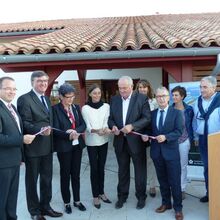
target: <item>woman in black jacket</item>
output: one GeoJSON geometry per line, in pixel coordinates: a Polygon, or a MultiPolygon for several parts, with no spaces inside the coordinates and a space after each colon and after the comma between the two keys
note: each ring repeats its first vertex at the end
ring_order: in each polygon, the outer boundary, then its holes
{"type": "Polygon", "coordinates": [[[81,134],[86,130],[86,126],[81,114],[80,108],[78,105],[74,105],[73,101],[75,97],[75,89],[71,84],[65,83],[59,87],[59,93],[60,103],[53,106],[54,128],[58,130],[54,130],[54,146],[59,161],[60,167],[60,176],[61,192],[65,207],[65,212],[69,214],[73,211],[70,204],[71,197],[70,188],[70,179],[72,188],[74,201],[73,205],[82,211],[86,210],[85,206],[80,202],[80,172],[82,155],[82,151],[85,145],[84,141],[81,134]]]}

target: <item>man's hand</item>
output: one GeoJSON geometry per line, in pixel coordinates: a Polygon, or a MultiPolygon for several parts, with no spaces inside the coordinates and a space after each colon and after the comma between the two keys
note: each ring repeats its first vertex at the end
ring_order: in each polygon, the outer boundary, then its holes
{"type": "Polygon", "coordinates": [[[107,127],[105,129],[104,127],[104,132],[106,135],[111,134],[112,131],[107,127]]]}
{"type": "Polygon", "coordinates": [[[77,134],[79,136],[76,130],[70,129],[65,132],[69,134],[69,140],[73,140],[77,139],[77,134]]]}
{"type": "Polygon", "coordinates": [[[161,143],[165,141],[166,139],[165,135],[159,135],[155,137],[157,138],[155,139],[159,142],[157,143],[161,143]]]}
{"type": "Polygon", "coordinates": [[[142,135],[141,137],[144,142],[147,142],[149,140],[149,136],[147,135],[142,135]]]}
{"type": "Polygon", "coordinates": [[[124,134],[126,134],[130,133],[133,129],[133,128],[132,124],[127,124],[129,125],[125,125],[121,130],[124,134]]]}
{"type": "Polygon", "coordinates": [[[113,132],[111,133],[115,133],[113,134],[118,136],[120,134],[120,130],[116,127],[118,126],[113,126],[111,131],[113,132]]]}
{"type": "Polygon", "coordinates": [[[43,131],[41,134],[41,135],[48,136],[51,134],[51,130],[52,130],[50,126],[46,126],[48,127],[43,127],[42,126],[41,131],[43,131]]]}
{"type": "Polygon", "coordinates": [[[31,144],[34,139],[35,139],[36,135],[33,135],[27,134],[23,136],[23,143],[27,144],[31,144]]]}

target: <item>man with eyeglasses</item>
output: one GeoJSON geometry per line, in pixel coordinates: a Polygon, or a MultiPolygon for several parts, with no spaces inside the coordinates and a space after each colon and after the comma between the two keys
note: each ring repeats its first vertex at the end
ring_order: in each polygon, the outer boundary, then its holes
{"type": "Polygon", "coordinates": [[[30,134],[23,135],[23,128],[22,124],[21,119],[15,107],[11,103],[15,97],[16,91],[15,82],[13,78],[9,77],[2,77],[0,80],[0,220],[16,220],[17,218],[16,212],[19,181],[19,175],[20,167],[22,159],[23,143],[30,144],[34,139],[36,135],[28,135],[30,134]]]}
{"type": "Polygon", "coordinates": [[[196,145],[200,145],[199,146],[200,153],[204,168],[204,172],[206,191],[206,195],[200,198],[200,202],[204,203],[209,201],[208,190],[208,143],[207,138],[208,140],[208,135],[220,131],[220,93],[216,92],[217,84],[217,79],[212,76],[206,76],[201,79],[200,84],[200,88],[201,94],[195,103],[194,108],[194,119],[193,123],[195,132],[196,132],[195,139],[199,139],[196,141],[196,145]]]}
{"type": "MultiPolygon", "coordinates": [[[[150,137],[151,143],[151,147],[150,154],[155,166],[156,171],[158,179],[160,186],[160,190],[162,198],[162,205],[155,210],[158,213],[162,213],[169,209],[174,208],[175,212],[175,220],[183,220],[182,205],[181,178],[181,170],[178,140],[182,133],[183,127],[183,121],[181,113],[179,110],[175,109],[171,106],[169,108],[169,92],[165,87],[161,87],[156,90],[156,100],[158,104],[159,108],[152,112],[152,133],[150,137]],[[173,203],[172,205],[171,198],[171,194],[173,198],[173,203]]],[[[145,141],[149,141],[149,136],[145,135],[141,137],[145,141]]]]}
{"type": "Polygon", "coordinates": [[[51,130],[50,126],[52,126],[52,111],[50,102],[48,97],[45,96],[45,93],[48,87],[48,83],[49,77],[45,72],[41,71],[34,71],[31,76],[32,90],[26,94],[19,97],[17,102],[18,110],[21,116],[23,122],[24,128],[24,132],[27,133],[35,134],[42,131],[31,144],[26,145],[24,149],[26,169],[25,180],[26,190],[26,194],[28,210],[33,220],[45,220],[44,214],[52,217],[58,217],[62,216],[62,213],[56,212],[51,208],[50,203],[52,196],[52,152],[53,154],[52,141],[51,130]],[[37,183],[39,177],[40,179],[39,183],[40,185],[40,194],[38,197],[37,183]]]}

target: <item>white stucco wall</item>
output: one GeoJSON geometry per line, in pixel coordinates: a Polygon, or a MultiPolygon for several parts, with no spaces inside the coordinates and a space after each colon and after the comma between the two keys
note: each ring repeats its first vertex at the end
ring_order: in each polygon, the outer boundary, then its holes
{"type": "MultiPolygon", "coordinates": [[[[124,75],[126,75],[130,76],[135,79],[147,79],[152,85],[154,89],[155,89],[160,86],[161,86],[162,78],[162,69],[160,68],[140,68],[136,69],[119,69],[105,70],[107,69],[99,70],[87,70],[86,80],[97,79],[117,79],[124,75]]],[[[30,79],[31,75],[32,72],[26,72],[8,73],[4,73],[0,68],[0,77],[5,76],[9,76],[15,79],[17,89],[18,89],[16,97],[13,103],[15,104],[18,97],[23,94],[29,91],[30,91],[31,87],[30,79]]],[[[65,71],[57,78],[58,84],[59,85],[63,84],[66,80],[78,80],[78,78],[77,71],[65,71]]],[[[170,82],[171,82],[175,81],[171,78],[169,78],[170,82]]]]}

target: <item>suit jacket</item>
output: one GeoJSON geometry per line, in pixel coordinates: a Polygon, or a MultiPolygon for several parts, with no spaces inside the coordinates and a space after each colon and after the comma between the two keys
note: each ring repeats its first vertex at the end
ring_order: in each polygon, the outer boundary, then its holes
{"type": "MultiPolygon", "coordinates": [[[[27,134],[34,134],[40,131],[41,127],[50,126],[52,126],[52,110],[49,98],[45,97],[46,102],[48,107],[48,111],[45,107],[35,93],[31,90],[30,92],[19,97],[17,103],[18,112],[19,112],[23,122],[24,129],[24,133],[27,134]]],[[[52,152],[52,135],[48,136],[38,135],[30,145],[25,145],[24,152],[25,152],[25,156],[30,157],[36,157],[43,156],[47,155],[52,152]]]]}
{"type": "MultiPolygon", "coordinates": [[[[0,168],[6,168],[20,165],[22,157],[23,137],[22,133],[19,130],[17,123],[13,117],[11,113],[2,101],[0,99],[0,168]]],[[[15,107],[13,106],[14,110],[17,114],[19,118],[20,122],[20,126],[22,130],[22,122],[15,107]]]]}
{"type": "Polygon", "coordinates": [[[183,118],[180,111],[170,106],[168,109],[166,117],[161,132],[158,130],[156,122],[158,109],[154,110],[152,113],[152,135],[155,136],[162,134],[166,136],[166,141],[162,143],[158,143],[156,140],[152,140],[151,143],[151,149],[150,153],[152,159],[156,159],[162,154],[163,158],[165,158],[165,160],[175,160],[180,158],[179,153],[179,147],[178,140],[182,133],[183,127],[183,118]]]}
{"type": "MultiPolygon", "coordinates": [[[[61,131],[54,130],[53,135],[54,133],[54,147],[55,151],[60,152],[67,152],[71,151],[74,147],[72,144],[72,140],[69,140],[69,134],[65,133],[66,130],[71,129],[71,123],[66,112],[65,111],[63,106],[60,102],[52,107],[53,111],[53,117],[54,121],[53,126],[54,127],[61,130],[61,131]]],[[[76,128],[75,130],[79,133],[83,133],[86,129],[86,125],[81,114],[80,107],[77,105],[72,105],[72,110],[74,115],[76,128]]],[[[81,148],[85,148],[85,143],[83,138],[80,134],[78,141],[79,139],[79,144],[81,148]]]]}
{"type": "MultiPolygon", "coordinates": [[[[147,97],[145,95],[137,93],[138,92],[133,92],[131,96],[131,99],[129,105],[125,124],[132,124],[134,128],[133,130],[137,132],[142,132],[150,125],[151,117],[150,109],[147,97]]],[[[108,122],[109,127],[111,130],[113,126],[117,126],[119,130],[120,129],[123,128],[122,104],[122,97],[119,95],[115,95],[117,96],[112,97],[110,105],[110,114],[108,122]]],[[[133,154],[138,153],[144,150],[145,146],[140,136],[132,134],[130,134],[126,135],[127,141],[130,149],[133,154]]],[[[113,144],[115,148],[116,152],[118,152],[122,151],[123,147],[124,139],[124,135],[125,134],[121,133],[117,136],[116,134],[114,137],[114,142],[113,144]]]]}

